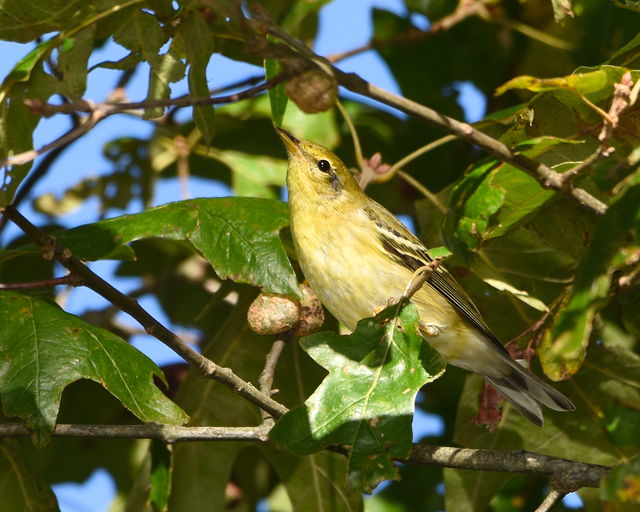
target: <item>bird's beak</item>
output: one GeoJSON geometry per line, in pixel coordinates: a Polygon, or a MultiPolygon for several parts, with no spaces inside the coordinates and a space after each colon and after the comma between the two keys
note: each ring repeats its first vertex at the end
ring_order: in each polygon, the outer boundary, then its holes
{"type": "Polygon", "coordinates": [[[276,127],[276,131],[282,140],[289,154],[292,156],[297,153],[301,152],[299,145],[300,141],[292,135],[286,131],[280,128],[276,127]]]}

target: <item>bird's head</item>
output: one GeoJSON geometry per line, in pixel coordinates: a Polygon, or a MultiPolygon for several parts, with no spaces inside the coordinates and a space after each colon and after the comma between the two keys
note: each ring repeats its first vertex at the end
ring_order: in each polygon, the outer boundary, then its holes
{"type": "Polygon", "coordinates": [[[289,156],[289,165],[287,175],[287,185],[290,196],[305,201],[324,200],[341,202],[363,194],[357,182],[342,161],[333,153],[321,145],[298,139],[280,128],[276,128],[278,134],[283,141],[289,156]]]}

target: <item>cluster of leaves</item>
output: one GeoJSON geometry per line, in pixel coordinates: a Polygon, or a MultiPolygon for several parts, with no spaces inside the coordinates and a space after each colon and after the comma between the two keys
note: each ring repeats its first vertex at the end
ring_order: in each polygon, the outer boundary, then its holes
{"type": "MultiPolygon", "coordinates": [[[[543,372],[578,406],[575,414],[547,413],[545,427],[539,430],[506,406],[491,429],[474,421],[497,411],[478,410],[481,380],[453,369],[440,378],[443,362],[418,336],[415,309],[396,305],[365,321],[349,337],[323,332],[287,345],[275,373],[276,399],[293,410],[274,426],[271,443],[187,443],[168,449],[158,442],[49,439],[56,422],[110,424],[145,422],[222,426],[251,426],[262,421],[257,408],[222,385],[178,364],[162,370],[126,342],[133,334],[120,326],[112,307],[75,316],[55,305],[53,291],[0,291],[0,398],[5,416],[25,422],[34,433],[33,442],[1,440],[2,501],[17,510],[56,510],[48,484],[85,478],[97,467],[105,467],[115,479],[119,496],[112,510],[252,510],[266,496],[273,510],[361,510],[361,491],[401,475],[366,504],[373,510],[500,510],[532,506],[541,499],[547,482],[500,473],[394,466],[393,458],[406,458],[411,448],[411,423],[417,391],[428,382],[420,407],[442,418],[443,432],[429,441],[492,449],[522,449],[617,467],[600,489],[581,490],[587,507],[621,509],[638,502],[640,407],[640,169],[640,105],[624,109],[609,136],[601,138],[616,85],[628,71],[633,84],[640,79],[640,14],[598,0],[485,3],[481,14],[435,32],[419,32],[407,17],[373,9],[373,44],[407,97],[458,119],[463,117],[456,92],[462,82],[471,82],[486,96],[491,114],[474,126],[517,151],[563,173],[592,156],[605,143],[614,150],[581,173],[569,186],[580,186],[609,206],[601,218],[561,192],[548,190],[521,170],[454,141],[402,167],[427,194],[425,200],[398,178],[367,190],[393,212],[413,215],[428,246],[445,246],[454,254],[446,263],[501,339],[519,339],[521,349],[534,347],[543,372]],[[323,449],[348,450],[348,457],[323,449]]],[[[206,69],[214,51],[234,60],[265,66],[268,79],[291,67],[292,46],[281,34],[311,43],[318,29],[318,11],[328,1],[138,0],[69,1],[7,0],[0,10],[0,39],[37,45],[29,49],[0,85],[0,160],[33,150],[33,130],[46,121],[32,107],[57,95],[74,104],[83,97],[92,70],[114,69],[114,80],[144,66],[149,72],[147,107],[139,114],[155,127],[150,137],[114,139],[103,151],[114,167],[100,178],[82,179],[59,198],[47,193],[33,199],[33,207],[48,215],[57,240],[84,261],[118,260],[117,275],[143,279],[136,296],[154,296],[172,325],[193,328],[204,356],[256,383],[273,339],[253,333],[246,323],[246,309],[259,291],[297,297],[299,275],[287,230],[288,212],[280,198],[286,164],[271,123],[281,124],[297,136],[331,147],[349,164],[355,163],[348,125],[334,109],[308,116],[288,100],[282,83],[263,96],[216,108],[204,103],[192,107],[192,119],[179,123],[174,110],[152,102],[171,97],[171,85],[186,77],[192,97],[210,96],[206,69]],[[229,185],[235,197],[187,200],[148,210],[157,182],[185,172],[229,185]],[[61,231],[56,217],[92,197],[100,199],[99,215],[132,209],[140,198],[145,210],[61,231]],[[127,52],[118,62],[88,62],[107,39],[127,52]]],[[[366,153],[380,152],[389,164],[442,135],[436,129],[354,101],[344,104],[366,153]]],[[[60,272],[21,236],[0,251],[0,282],[9,283],[44,281],[60,272]]],[[[432,24],[452,19],[453,2],[404,0],[409,13],[427,16],[432,24]]],[[[32,167],[22,161],[5,170],[0,204],[10,204],[32,167]]]]}

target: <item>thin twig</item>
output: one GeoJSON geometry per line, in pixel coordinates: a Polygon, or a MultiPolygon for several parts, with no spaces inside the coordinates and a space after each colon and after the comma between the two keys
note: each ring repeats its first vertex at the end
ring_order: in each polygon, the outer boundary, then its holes
{"type": "Polygon", "coordinates": [[[431,151],[451,141],[457,140],[457,137],[453,135],[446,135],[421,147],[410,153],[392,165],[387,172],[392,176],[396,171],[400,169],[408,163],[412,161],[426,153],[431,151]]]}
{"type": "Polygon", "coordinates": [[[584,160],[563,173],[561,175],[561,180],[564,186],[569,186],[573,179],[580,175],[584,173],[594,164],[606,156],[605,152],[599,147],[597,150],[584,160]]]}
{"type": "Polygon", "coordinates": [[[35,112],[47,117],[60,113],[67,114],[77,112],[84,112],[90,114],[86,121],[75,129],[36,150],[32,150],[17,154],[0,162],[0,167],[25,164],[45,153],[73,141],[93,128],[100,121],[113,114],[141,109],[156,107],[183,107],[232,103],[255,96],[282,82],[291,76],[291,73],[284,72],[279,75],[257,86],[230,95],[218,97],[194,97],[187,95],[172,99],[150,100],[135,102],[111,102],[95,103],[83,100],[77,102],[58,105],[43,103],[37,100],[25,100],[28,106],[35,112]]]}
{"type": "Polygon", "coordinates": [[[406,172],[402,170],[397,170],[396,173],[398,177],[414,188],[420,193],[436,207],[443,214],[447,212],[447,209],[438,198],[436,194],[433,193],[426,187],[412,176],[406,172]]]}
{"type": "Polygon", "coordinates": [[[358,166],[362,171],[364,164],[364,160],[362,152],[360,140],[357,131],[353,122],[350,116],[344,107],[339,100],[336,102],[336,106],[340,112],[346,123],[348,127],[353,141],[354,149],[356,160],[358,166]]]}
{"type": "Polygon", "coordinates": [[[275,370],[280,357],[286,345],[292,336],[292,331],[286,331],[283,333],[279,334],[277,338],[272,345],[270,351],[266,357],[266,362],[264,367],[258,380],[261,392],[267,395],[271,395],[273,392],[272,387],[275,374],[275,370]]]}
{"type": "MultiPolygon", "coordinates": [[[[36,150],[30,150],[10,157],[0,162],[0,167],[19,165],[25,164],[34,160],[39,156],[50,151],[67,146],[89,131],[94,127],[108,115],[105,111],[96,106],[95,110],[92,111],[90,116],[87,117],[82,124],[70,130],[60,137],[36,150]]],[[[73,105],[72,103],[66,103],[59,106],[66,107],[73,105]]]]}
{"type": "Polygon", "coordinates": [[[23,290],[44,288],[48,288],[59,285],[78,286],[84,285],[84,280],[73,274],[68,274],[68,275],[56,278],[42,280],[38,281],[15,283],[0,283],[0,290],[23,290]]]}
{"type": "Polygon", "coordinates": [[[412,43],[413,42],[423,40],[436,34],[449,29],[461,22],[472,16],[484,13],[486,5],[493,0],[469,0],[464,2],[460,2],[455,11],[432,24],[428,29],[423,31],[413,28],[391,38],[383,39],[373,39],[368,43],[357,48],[348,51],[330,55],[326,59],[334,63],[364,52],[374,49],[386,47],[392,45],[412,43]]]}
{"type": "Polygon", "coordinates": [[[502,16],[494,16],[489,20],[497,24],[518,32],[530,38],[552,47],[567,51],[572,51],[576,49],[576,45],[568,41],[561,39],[518,21],[502,16]]]}
{"type": "MultiPolygon", "coordinates": [[[[598,112],[603,116],[604,121],[598,137],[600,144],[593,154],[567,171],[561,174],[560,177],[562,184],[565,188],[572,186],[574,179],[587,171],[598,161],[611,155],[615,149],[609,143],[614,131],[618,126],[620,118],[623,112],[633,105],[637,98],[639,80],[634,86],[630,72],[626,72],[622,77],[619,83],[613,83],[614,93],[613,98],[608,112],[605,112],[598,108],[598,112]]],[[[581,96],[584,101],[588,100],[581,96]]]]}
{"type": "Polygon", "coordinates": [[[250,383],[243,380],[239,377],[229,368],[222,367],[200,354],[158,321],[143,308],[138,302],[123,294],[93,272],[53,237],[47,234],[32,224],[16,210],[11,207],[7,207],[4,212],[6,216],[26,233],[43,251],[43,257],[56,260],[76,275],[84,279],[87,286],[123,311],[130,315],[144,327],[146,332],[164,343],[192,365],[204,376],[219,381],[237,393],[276,417],[282,416],[288,409],[283,405],[275,401],[270,397],[263,394],[250,383]]]}
{"type": "MultiPolygon", "coordinates": [[[[275,370],[281,355],[285,347],[292,337],[292,331],[289,330],[279,334],[274,341],[270,350],[266,357],[265,365],[258,380],[259,388],[262,393],[268,396],[272,396],[276,392],[272,388],[275,374],[275,370]]],[[[268,423],[273,424],[273,419],[265,411],[261,410],[263,421],[268,423]]]]}
{"type": "Polygon", "coordinates": [[[81,112],[92,113],[96,110],[104,110],[107,115],[125,111],[159,107],[184,107],[232,103],[258,95],[279,84],[292,76],[291,72],[283,72],[273,78],[253,87],[225,96],[212,97],[208,96],[200,97],[185,95],[175,98],[148,100],[133,102],[113,102],[93,103],[83,100],[73,103],[58,105],[48,104],[30,100],[29,105],[31,109],[47,117],[61,113],[81,112]]]}
{"type": "Polygon", "coordinates": [[[558,503],[562,500],[567,493],[558,490],[553,488],[547,495],[543,501],[534,512],[548,512],[558,503]]]}

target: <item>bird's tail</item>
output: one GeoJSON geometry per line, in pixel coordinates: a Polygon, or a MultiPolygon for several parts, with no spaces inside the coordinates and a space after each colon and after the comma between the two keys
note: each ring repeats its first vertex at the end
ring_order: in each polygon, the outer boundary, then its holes
{"type": "Polygon", "coordinates": [[[568,411],[576,409],[574,404],[567,398],[548,384],[515,361],[505,357],[504,361],[508,366],[507,372],[502,377],[491,377],[485,376],[485,379],[495,387],[528,419],[538,426],[543,426],[543,418],[540,403],[556,411],[568,411]]]}

